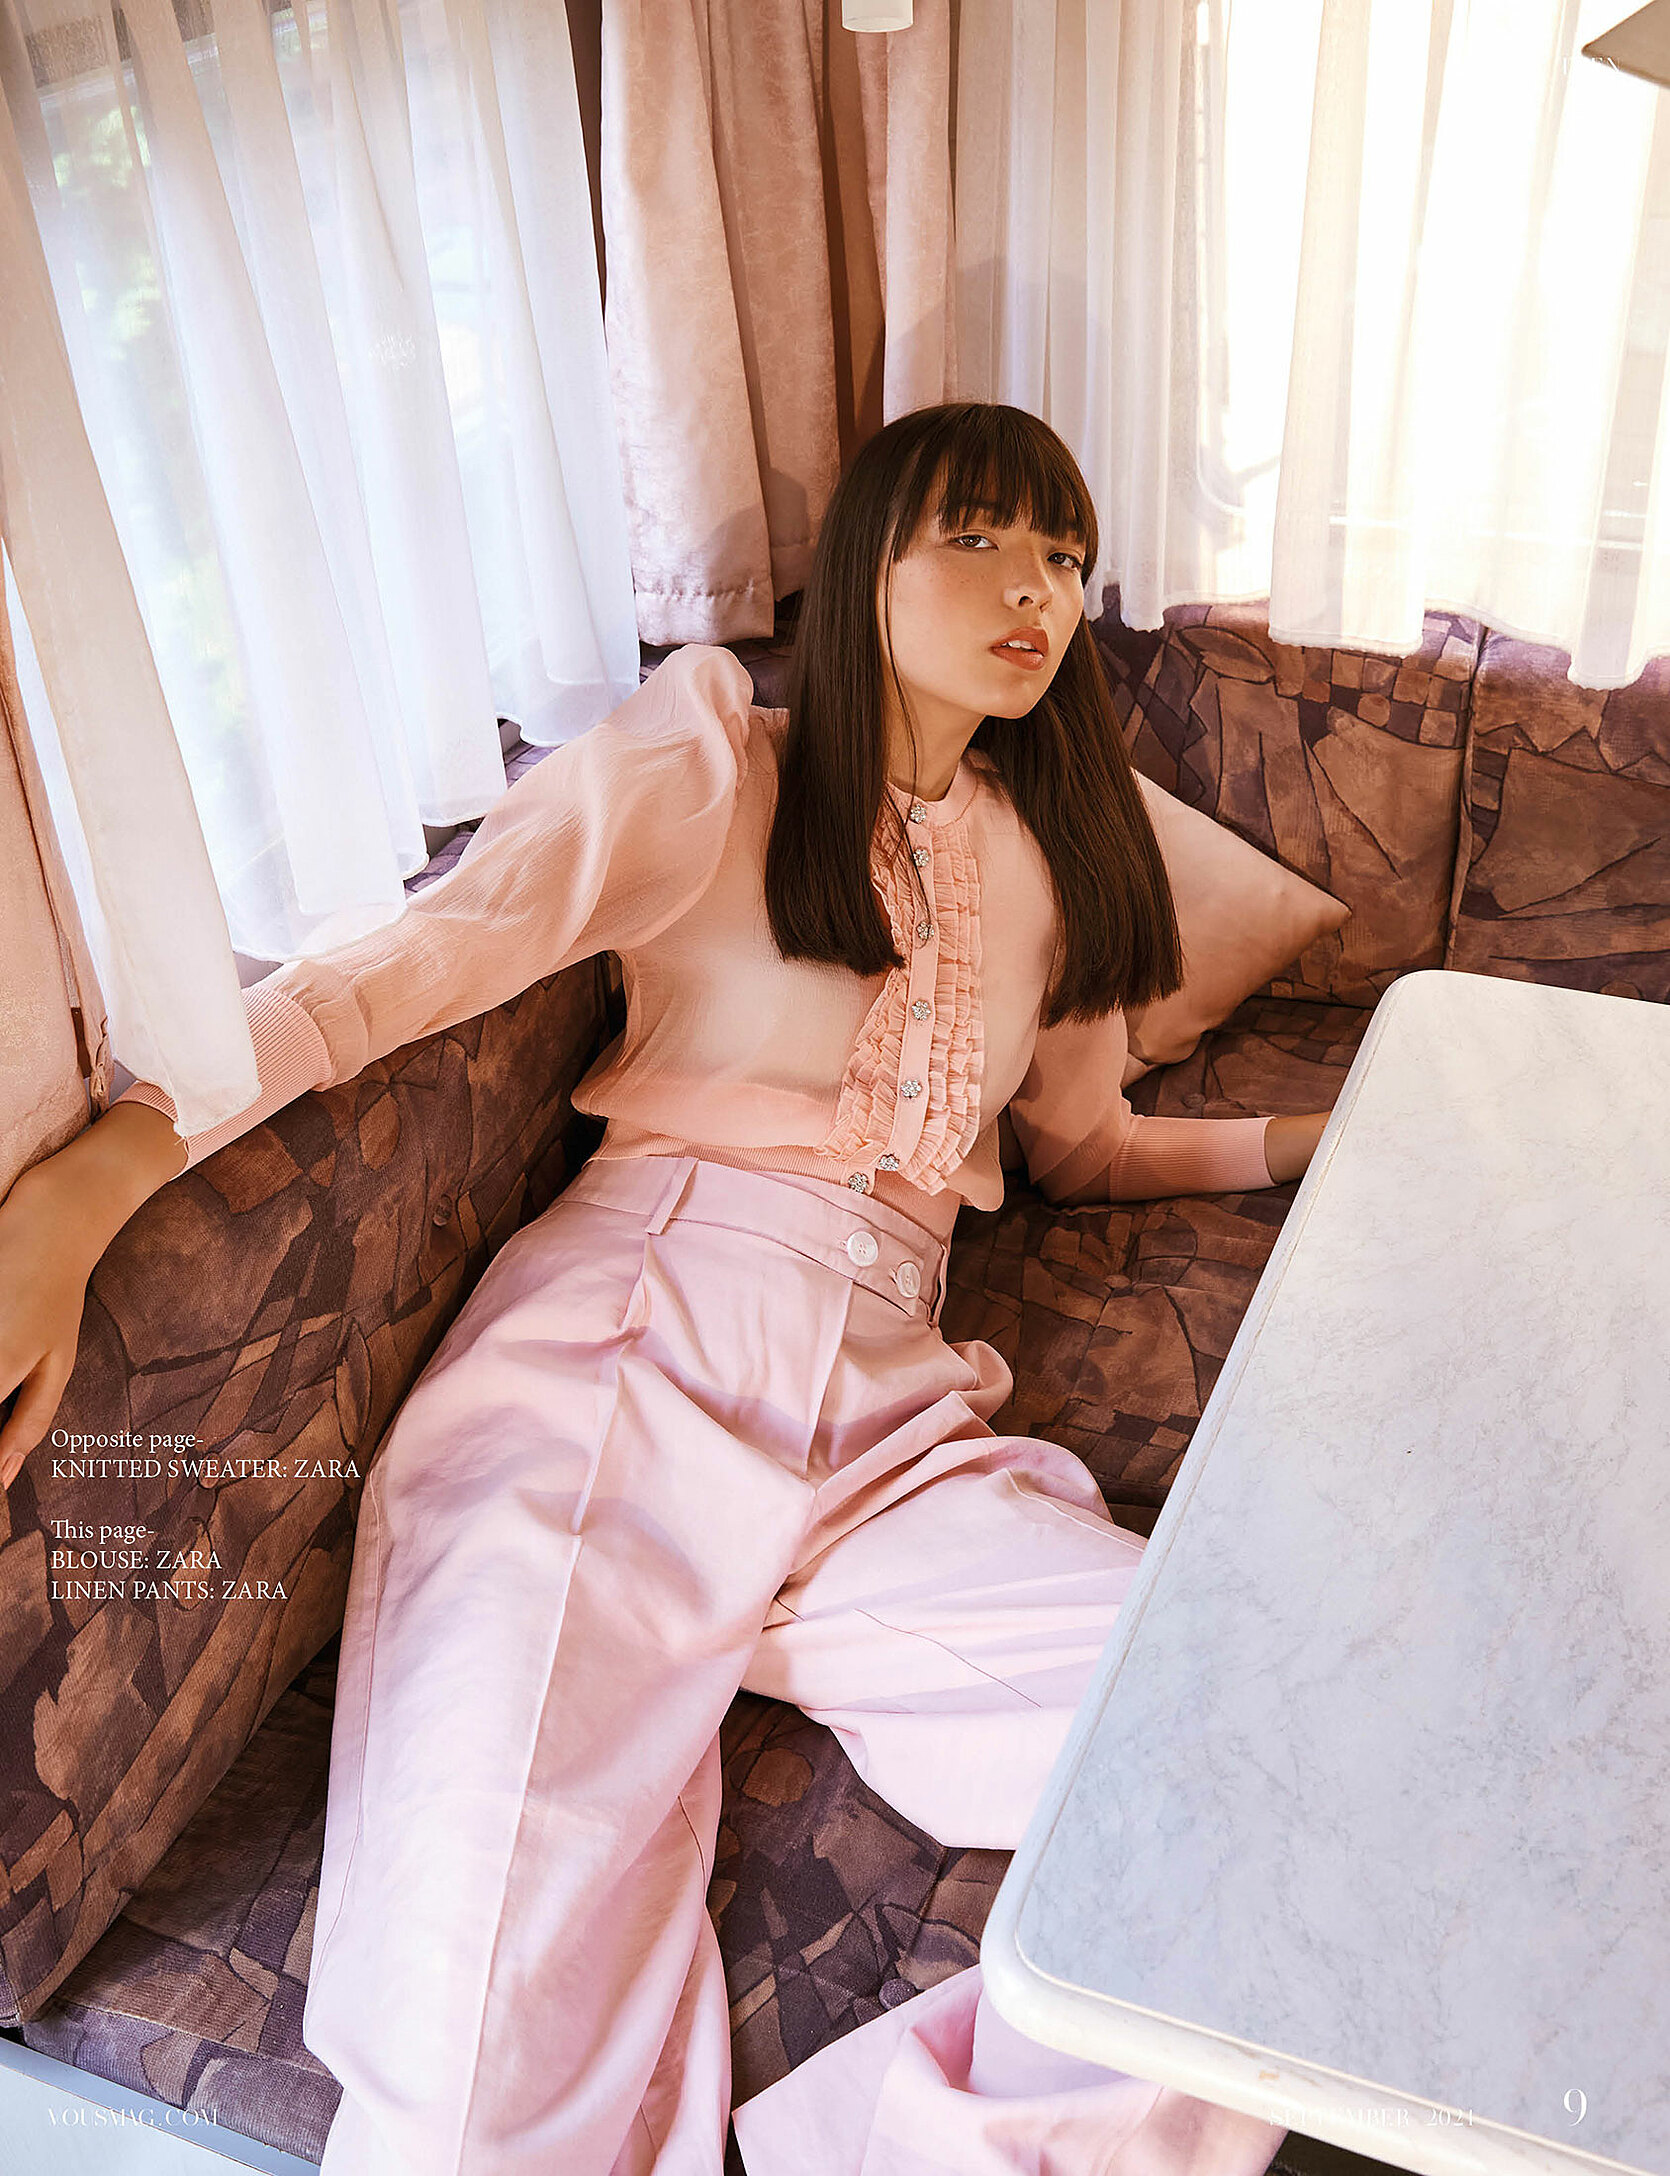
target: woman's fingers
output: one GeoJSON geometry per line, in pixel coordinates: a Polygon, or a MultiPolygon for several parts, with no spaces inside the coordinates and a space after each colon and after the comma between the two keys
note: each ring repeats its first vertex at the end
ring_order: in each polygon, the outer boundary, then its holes
{"type": "Polygon", "coordinates": [[[9,1488],[26,1453],[36,1448],[51,1426],[74,1367],[89,1278],[96,1260],[85,1234],[87,1206],[78,1183],[67,1185],[60,1175],[67,1169],[60,1155],[24,1172],[0,1202],[0,1413],[11,1393],[11,1409],[0,1427],[0,1488],[9,1488]]]}
{"type": "Polygon", "coordinates": [[[29,1451],[37,1446],[46,1433],[59,1406],[70,1372],[54,1354],[46,1354],[20,1385],[9,1417],[0,1429],[0,1490],[9,1490],[29,1451]]]}

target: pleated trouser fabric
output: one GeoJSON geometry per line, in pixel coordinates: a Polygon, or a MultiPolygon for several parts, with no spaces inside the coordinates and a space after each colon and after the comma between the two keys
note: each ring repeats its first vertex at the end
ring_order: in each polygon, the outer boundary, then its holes
{"type": "MultiPolygon", "coordinates": [[[[913,1220],[831,1185],[670,1157],[594,1165],[499,1252],[393,1423],[366,1482],[342,1642],[325,1845],[304,2038],[344,2085],[323,2176],[721,2176],[730,2079],[726,1987],[705,1899],[720,1811],[718,1727],[739,1685],[794,1702],[834,1729],[870,1787],[946,1845],[1013,1846],[1140,1560],[1142,1542],[1111,1525],[1087,1470],[1065,1450],[989,1431],[1010,1377],[989,1347],[947,1345],[935,1324],[944,1250],[913,1220]]],[[[749,2176],[996,2176],[1258,2176],[1283,2135],[1275,2127],[1039,2050],[994,2018],[973,1970],[860,2029],[737,2112],[749,2176]]]]}

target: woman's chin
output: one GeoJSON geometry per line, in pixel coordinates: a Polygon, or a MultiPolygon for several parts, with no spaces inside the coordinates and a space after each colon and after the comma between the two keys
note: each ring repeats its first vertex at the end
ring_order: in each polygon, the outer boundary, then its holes
{"type": "Polygon", "coordinates": [[[1010,685],[993,690],[986,706],[986,715],[1015,719],[1027,715],[1033,710],[1048,687],[1050,676],[1040,674],[1035,682],[1019,686],[1010,685]]]}

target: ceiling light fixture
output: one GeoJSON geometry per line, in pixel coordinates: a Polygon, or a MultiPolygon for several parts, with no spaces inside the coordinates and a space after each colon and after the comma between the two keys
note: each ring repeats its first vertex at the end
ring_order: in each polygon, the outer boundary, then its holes
{"type": "Polygon", "coordinates": [[[913,21],[913,0],[842,0],[841,17],[843,26],[851,31],[888,32],[911,28],[913,21]]]}

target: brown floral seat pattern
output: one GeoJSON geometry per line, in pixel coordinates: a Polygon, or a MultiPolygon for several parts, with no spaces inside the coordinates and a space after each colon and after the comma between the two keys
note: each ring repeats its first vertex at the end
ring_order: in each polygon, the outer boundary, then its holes
{"type": "MultiPolygon", "coordinates": [[[[301,2008],[323,1830],[331,1673],[328,1653],[302,1674],[111,1930],[24,2031],[29,2045],[317,2161],[338,2090],[300,2041],[301,2008]]],[[[996,1426],[1062,1440],[1087,1460],[1120,1521],[1146,1531],[1170,1484],[1292,1198],[1292,1189],[1057,1212],[1020,1187],[1001,1210],[958,1224],[946,1334],[989,1338],[1012,1367],[1017,1392],[996,1426]]],[[[974,1961],[1007,1854],[943,1848],[863,1785],[832,1735],[791,1708],[747,1694],[735,1702],[723,1733],[725,1804],[710,1895],[732,1996],[734,2095],[743,2100],[846,2031],[974,1961]]],[[[1174,1115],[1239,1116],[1246,1108],[1313,1109],[1336,1093],[1368,1015],[1359,1009],[1255,998],[1186,1065],[1148,1075],[1134,1093],[1174,1115]]]]}
{"type": "MultiPolygon", "coordinates": [[[[1176,1064],[1146,1075],[1129,1092],[1137,1109],[1198,1117],[1317,1109],[1336,1097],[1379,994],[1400,971],[1440,964],[1662,998],[1670,993],[1670,690],[1656,666],[1638,689],[1591,697],[1564,681],[1564,660],[1434,613],[1416,657],[1398,660],[1275,644],[1255,607],[1184,608],[1152,635],[1127,630],[1112,611],[1095,628],[1138,768],[1352,905],[1353,918],[1176,1064]]],[[[328,1649],[281,1696],[206,1805],[195,1777],[194,1817],[99,1944],[23,2029],[32,2045],[317,2160],[337,2088],[300,2042],[300,2020],[322,1825],[332,1657],[328,1649]]],[[[1293,1188],[1056,1212],[1018,1183],[998,1212],[963,1216],[952,1258],[946,1334],[987,1339],[1010,1365],[1016,1387],[997,1427],[1051,1437],[1087,1460],[1116,1519],[1147,1532],[1174,1478],[1292,1200],[1293,1188]]],[[[867,1791],[830,1734],[778,1703],[741,1696],[723,1729],[725,1803],[710,1896],[731,1992],[736,2099],[745,2099],[842,2034],[972,1961],[1007,1855],[943,1848],[867,1791]]],[[[365,1295],[347,1271],[276,1270],[317,1217],[332,1227],[319,1259],[349,1264],[358,1220],[377,1220],[382,1309],[363,1303],[359,1336],[383,1354],[378,1383],[410,1382],[462,1291],[424,1313],[438,1272],[412,1216],[473,1191],[455,1175],[418,1179],[398,1168],[392,1213],[369,1181],[358,1129],[396,1082],[366,1079],[279,1115],[280,1177],[232,1181],[197,1236],[226,1262],[224,1231],[305,1178],[321,1189],[279,1215],[258,1272],[288,1304],[227,1343],[180,1343],[203,1310],[181,1294],[171,1337],[136,1345],[134,1270],[102,1302],[123,1333],[100,1363],[138,1410],[191,1411],[172,1374],[211,1404],[234,1378],[276,1366],[275,1324],[290,1332],[282,1376],[224,1438],[240,1448],[293,1374],[320,1318],[365,1295]],[[330,1140],[293,1130],[304,1105],[321,1102],[330,1140]],[[404,1245],[432,1266],[412,1274],[395,1259],[404,1245]],[[397,1344],[403,1308],[424,1324],[397,1344]]],[[[9,1777],[13,1891],[31,1876],[30,1910],[76,1911],[58,1801],[24,1773],[9,1777]]],[[[468,1046],[472,1109],[528,1112],[518,1089],[532,1051],[468,1046]]],[[[504,1204],[498,1235],[551,1199],[574,1151],[571,1133],[552,1123],[545,1175],[512,1205],[505,1140],[487,1156],[504,1204]]],[[[341,1439],[375,1443],[398,1393],[347,1396],[341,1439]]],[[[574,1011],[545,1030],[573,1080],[596,1017],[574,1011]]],[[[782,701],[786,644],[780,639],[749,659],[761,700],[782,701]]],[[[124,1674],[120,1653],[85,1679],[116,1710],[151,1665],[124,1674]]],[[[301,1380],[316,1387],[341,1364],[325,1343],[301,1380]]],[[[27,1586],[0,1555],[0,1605],[27,1586]]],[[[276,1644],[252,1713],[282,1681],[276,1644]]],[[[345,1570],[349,1503],[328,1541],[345,1570]]],[[[192,1234],[156,1232],[159,1261],[192,1234]]],[[[64,1663],[48,1649],[43,1682],[62,1684],[64,1663]]],[[[8,1692],[0,1716],[11,1733],[23,1708],[8,1692]]],[[[528,1153],[549,1111],[516,1136],[528,1153]]]]}
{"type": "Polygon", "coordinates": [[[1448,614],[1427,615],[1421,650],[1405,659],[1277,643],[1258,606],[1175,607],[1160,632],[1125,629],[1114,605],[1094,624],[1133,761],[1154,783],[1215,818],[1352,908],[1350,920],[1307,950],[1272,993],[1372,1006],[1396,974],[1442,963],[1452,885],[1468,695],[1482,637],[1477,624],[1448,614]]]}
{"type": "Polygon", "coordinates": [[[126,1227],[93,1275],[75,1370],[54,1425],[72,1435],[162,1437],[190,1448],[154,1455],[158,1471],[120,1479],[80,1469],[101,1454],[152,1464],[151,1453],[37,1450],[0,1506],[0,2023],[30,2016],[117,1916],[305,1662],[340,1625],[363,1473],[400,1400],[497,1247],[556,1194],[596,1136],[567,1100],[603,1029],[601,974],[589,964],[535,986],[507,1006],[381,1060],[351,1082],[299,1100],[157,1194],[126,1227]],[[120,1586],[52,1567],[63,1535],[121,1526],[150,1536],[120,1586]]]}
{"type": "Polygon", "coordinates": [[[29,2046],[121,2085],[203,2115],[208,2121],[317,2163],[340,2093],[334,2077],[302,2044],[301,2029],[321,1855],[335,1670],[334,1642],[281,1696],[217,1788],[175,1841],[116,1923],[24,2033],[29,2046]]]}
{"type": "Polygon", "coordinates": [[[1663,1002],[1670,998],[1670,660],[1654,660],[1635,684],[1612,692],[1578,689],[1565,676],[1565,655],[1492,634],[1485,645],[1475,683],[1453,927],[1445,965],[1459,970],[1502,975],[1663,1002]]]}

